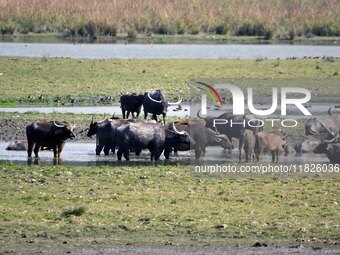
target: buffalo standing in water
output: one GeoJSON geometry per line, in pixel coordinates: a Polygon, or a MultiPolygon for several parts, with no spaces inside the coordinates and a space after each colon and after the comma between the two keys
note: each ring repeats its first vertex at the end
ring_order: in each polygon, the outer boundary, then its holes
{"type": "Polygon", "coordinates": [[[166,127],[156,123],[134,122],[136,123],[130,122],[132,123],[124,124],[117,128],[116,137],[116,143],[119,148],[117,152],[117,156],[118,160],[121,160],[123,154],[125,159],[129,161],[129,152],[131,149],[135,151],[140,151],[144,149],[148,149],[151,153],[151,160],[158,160],[161,154],[166,146],[171,146],[182,143],[190,146],[190,144],[194,145],[195,143],[188,134],[187,132],[183,131],[178,131],[173,123],[171,128],[166,127]]]}
{"type": "Polygon", "coordinates": [[[38,155],[40,147],[51,147],[53,150],[55,158],[59,158],[64,146],[66,140],[76,138],[73,132],[74,126],[68,123],[63,123],[54,121],[46,122],[39,121],[35,121],[27,126],[26,131],[28,145],[27,152],[29,157],[31,157],[33,148],[34,145],[34,153],[36,157],[40,157],[38,155]]]}
{"type": "Polygon", "coordinates": [[[144,119],[146,119],[149,112],[150,113],[152,114],[152,119],[154,119],[157,123],[157,115],[162,115],[163,117],[163,122],[165,126],[165,119],[167,111],[168,106],[173,105],[177,105],[181,103],[181,99],[177,102],[172,103],[167,101],[165,97],[160,90],[152,90],[154,91],[146,92],[144,95],[143,101],[144,115],[144,119]]]}

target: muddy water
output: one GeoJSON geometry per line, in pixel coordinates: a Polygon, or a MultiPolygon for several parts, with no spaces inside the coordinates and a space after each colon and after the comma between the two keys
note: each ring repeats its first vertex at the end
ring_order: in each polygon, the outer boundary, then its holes
{"type": "MultiPolygon", "coordinates": [[[[115,115],[120,115],[121,111],[120,106],[114,105],[116,106],[61,106],[57,107],[45,106],[29,106],[7,107],[0,107],[0,112],[12,112],[25,113],[29,112],[50,113],[62,113],[85,114],[106,114],[108,117],[115,113],[115,115]]],[[[177,106],[169,106],[168,109],[167,116],[184,117],[190,114],[190,109],[189,105],[182,104],[182,110],[178,111],[176,109],[177,106]]],[[[140,117],[144,116],[142,110],[140,117]]]]}
{"type": "MultiPolygon", "coordinates": [[[[99,156],[95,155],[95,142],[67,142],[62,153],[62,157],[59,163],[63,165],[84,166],[91,166],[131,164],[151,164],[150,159],[150,153],[146,150],[139,156],[135,156],[132,152],[131,155],[130,162],[117,162],[116,155],[105,156],[103,154],[99,156]]],[[[228,162],[238,162],[238,152],[236,148],[232,152],[226,151],[219,147],[208,147],[206,155],[202,157],[200,161],[197,162],[192,159],[194,153],[187,152],[178,152],[178,156],[171,155],[170,160],[166,160],[162,154],[160,161],[156,164],[183,164],[185,165],[199,163],[210,163],[212,164],[228,162]]],[[[26,151],[9,151],[5,150],[9,142],[0,141],[0,162],[8,162],[25,164],[30,163],[39,163],[42,165],[50,165],[54,164],[52,151],[40,151],[40,160],[35,162],[34,159],[30,162],[28,162],[26,151]]],[[[283,163],[329,163],[329,162],[325,155],[311,154],[304,154],[301,156],[296,156],[292,154],[286,157],[281,155],[279,161],[283,163]]],[[[271,155],[262,155],[260,162],[271,163],[271,155]]]]}

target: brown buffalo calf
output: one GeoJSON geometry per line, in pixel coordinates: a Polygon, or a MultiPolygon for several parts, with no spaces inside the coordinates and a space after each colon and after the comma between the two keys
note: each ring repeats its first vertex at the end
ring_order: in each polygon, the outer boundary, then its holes
{"type": "Polygon", "coordinates": [[[262,132],[259,132],[256,136],[255,153],[258,161],[260,156],[260,155],[265,152],[270,151],[272,155],[272,162],[278,161],[278,156],[280,152],[284,150],[287,144],[285,134],[280,132],[262,132]]]}
{"type": "Polygon", "coordinates": [[[247,129],[243,129],[245,130],[242,130],[240,139],[239,148],[239,160],[241,163],[242,153],[242,149],[244,149],[246,157],[246,161],[250,161],[253,162],[255,158],[254,150],[256,141],[255,136],[252,130],[247,129]]]}

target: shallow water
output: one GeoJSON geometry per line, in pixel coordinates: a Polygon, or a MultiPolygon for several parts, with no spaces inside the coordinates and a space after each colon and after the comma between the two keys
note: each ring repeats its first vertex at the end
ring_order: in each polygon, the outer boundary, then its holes
{"type": "MultiPolygon", "coordinates": [[[[114,106],[58,106],[52,107],[54,106],[27,106],[5,107],[0,107],[0,112],[12,112],[25,113],[29,112],[50,113],[62,113],[85,114],[105,114],[110,117],[114,112],[116,116],[117,115],[121,115],[121,110],[120,106],[114,106]]],[[[183,109],[179,111],[175,110],[177,106],[169,106],[168,109],[167,116],[184,117],[190,114],[190,109],[189,105],[181,105],[183,109]]],[[[141,111],[140,117],[141,119],[144,115],[143,111],[141,111]]]]}
{"type": "MultiPolygon", "coordinates": [[[[105,114],[110,117],[112,114],[119,115],[121,114],[121,110],[119,106],[115,105],[116,106],[54,106],[56,107],[48,106],[27,106],[5,107],[0,107],[0,112],[12,112],[25,113],[29,112],[50,113],[62,113],[85,114],[105,114]]],[[[181,117],[190,116],[190,111],[194,117],[201,106],[195,105],[181,104],[183,110],[175,110],[177,106],[169,106],[168,109],[167,116],[174,117],[181,117]]],[[[328,103],[310,103],[307,109],[314,116],[312,117],[316,117],[328,115],[328,110],[331,105],[328,103]]],[[[287,118],[297,119],[302,118],[308,118],[308,116],[303,115],[295,106],[289,105],[287,107],[287,118]]],[[[232,105],[224,105],[221,109],[215,110],[211,110],[212,116],[217,116],[225,112],[232,111],[232,105]]],[[[271,107],[268,105],[259,105],[255,104],[254,107],[257,109],[268,109],[271,107]]],[[[278,106],[277,111],[270,117],[279,116],[280,114],[280,106],[278,106]]],[[[338,108],[333,108],[332,113],[340,112],[338,108]]],[[[143,117],[143,110],[140,115],[140,117],[143,117]]]]}
{"type": "Polygon", "coordinates": [[[165,58],[170,59],[257,59],[261,58],[276,59],[296,58],[325,56],[330,57],[340,57],[340,46],[310,45],[269,45],[247,44],[226,44],[220,45],[206,44],[202,45],[192,44],[72,44],[60,43],[56,44],[46,43],[16,43],[0,42],[0,56],[27,57],[39,57],[79,58],[100,59],[160,59],[165,58]]]}
{"type": "MultiPolygon", "coordinates": [[[[135,156],[132,152],[130,155],[130,163],[123,160],[121,162],[117,162],[116,155],[111,155],[106,156],[102,153],[99,157],[95,153],[96,142],[66,142],[59,164],[65,165],[80,166],[123,165],[136,164],[147,165],[154,164],[150,162],[150,153],[146,150],[139,156],[135,156]]],[[[198,161],[193,160],[193,154],[188,151],[182,152],[178,152],[178,156],[171,155],[169,160],[165,160],[164,156],[162,155],[159,162],[155,164],[181,164],[185,165],[194,164],[211,164],[229,162],[238,162],[238,150],[234,149],[232,152],[226,151],[219,147],[208,147],[206,155],[204,156],[198,161]]],[[[40,151],[39,155],[40,157],[39,161],[34,162],[34,158],[30,163],[28,160],[26,151],[9,151],[5,150],[9,142],[0,141],[0,162],[8,162],[24,164],[31,163],[38,163],[42,165],[51,165],[55,163],[53,159],[53,151],[40,151]]],[[[304,154],[301,156],[297,156],[292,154],[286,157],[281,155],[279,159],[279,163],[330,163],[325,155],[313,154],[304,154]]],[[[261,155],[261,162],[267,163],[271,162],[271,155],[261,155]]]]}

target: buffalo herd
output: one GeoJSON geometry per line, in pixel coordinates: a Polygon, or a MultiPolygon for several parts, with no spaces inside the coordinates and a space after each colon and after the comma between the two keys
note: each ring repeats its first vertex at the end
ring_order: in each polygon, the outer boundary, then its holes
{"type": "MultiPolygon", "coordinates": [[[[271,153],[273,162],[277,162],[281,152],[285,152],[286,156],[292,149],[298,155],[304,153],[326,154],[331,163],[340,163],[340,114],[332,114],[331,107],[328,112],[329,116],[321,118],[311,118],[305,122],[305,140],[295,145],[294,149],[288,145],[286,134],[281,130],[269,132],[263,131],[262,127],[256,123],[259,119],[249,115],[234,115],[230,113],[225,113],[215,118],[232,121],[236,123],[245,123],[245,125],[215,125],[212,117],[202,117],[197,113],[198,118],[184,121],[176,121],[166,124],[165,119],[168,105],[178,105],[181,101],[174,103],[169,103],[159,89],[142,94],[129,94],[121,96],[121,106],[123,118],[114,117],[96,122],[92,119],[87,134],[88,138],[96,134],[96,154],[100,155],[103,149],[105,155],[109,155],[110,151],[114,154],[117,147],[117,159],[130,159],[130,152],[134,152],[138,156],[144,148],[150,150],[150,160],[158,160],[163,152],[165,158],[169,159],[171,152],[194,150],[196,159],[200,158],[205,152],[207,146],[218,146],[228,150],[233,150],[233,138],[238,139],[239,159],[241,163],[244,150],[246,161],[252,162],[259,160],[261,155],[267,152],[271,153]],[[144,112],[144,120],[138,118],[143,106],[144,112]],[[158,122],[157,115],[163,115],[163,123],[158,122]],[[152,120],[147,120],[148,113],[152,114],[152,120]],[[127,119],[131,113],[133,119],[127,119]]],[[[66,140],[76,138],[72,130],[76,127],[70,123],[53,121],[47,122],[35,121],[26,127],[27,141],[20,141],[10,144],[6,149],[11,150],[27,150],[28,157],[32,157],[32,150],[37,158],[41,149],[52,149],[55,158],[59,158],[63,149],[66,140]]]]}

